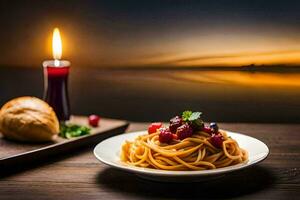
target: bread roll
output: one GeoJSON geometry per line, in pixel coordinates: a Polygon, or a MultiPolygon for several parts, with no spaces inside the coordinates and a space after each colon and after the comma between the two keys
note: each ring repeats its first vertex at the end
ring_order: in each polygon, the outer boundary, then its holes
{"type": "Polygon", "coordinates": [[[33,97],[19,97],[8,102],[1,108],[0,113],[0,131],[6,138],[14,140],[30,142],[40,142],[51,141],[56,137],[59,132],[59,123],[55,113],[51,107],[45,102],[37,98],[33,97]]]}

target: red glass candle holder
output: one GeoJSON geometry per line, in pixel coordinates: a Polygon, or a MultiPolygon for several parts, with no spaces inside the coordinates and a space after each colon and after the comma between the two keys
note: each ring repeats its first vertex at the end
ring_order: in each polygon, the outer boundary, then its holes
{"type": "Polygon", "coordinates": [[[70,108],[68,90],[68,81],[70,62],[68,61],[59,61],[55,60],[57,61],[45,61],[43,62],[44,72],[44,99],[54,110],[57,116],[60,121],[64,121],[69,120],[70,116],[70,108]]]}

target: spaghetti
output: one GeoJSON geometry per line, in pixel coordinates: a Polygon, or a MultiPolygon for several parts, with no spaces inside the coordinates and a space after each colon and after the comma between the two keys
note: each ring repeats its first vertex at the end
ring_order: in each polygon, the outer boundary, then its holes
{"type": "Polygon", "coordinates": [[[222,142],[220,147],[216,147],[211,140],[211,134],[203,131],[197,131],[190,137],[181,140],[177,139],[172,140],[169,144],[160,142],[159,137],[159,128],[155,133],[138,136],[133,142],[127,141],[123,144],[121,152],[121,160],[127,164],[140,167],[161,169],[164,170],[201,170],[214,169],[233,165],[245,162],[248,160],[248,153],[244,149],[240,148],[237,142],[226,134],[226,132],[221,130],[217,133],[222,136],[222,142]]]}

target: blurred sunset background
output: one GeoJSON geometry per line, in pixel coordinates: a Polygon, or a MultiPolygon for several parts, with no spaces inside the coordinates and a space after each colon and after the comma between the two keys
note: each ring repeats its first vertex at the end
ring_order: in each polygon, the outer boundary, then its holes
{"type": "Polygon", "coordinates": [[[85,114],[98,113],[104,116],[139,121],[147,121],[166,120],[175,113],[188,109],[200,110],[205,113],[204,118],[208,120],[248,122],[273,122],[300,123],[300,1],[228,1],[223,0],[209,1],[179,1],[175,0],[131,1],[51,0],[45,1],[31,0],[25,1],[9,0],[0,0],[0,80],[1,104],[14,97],[22,95],[32,95],[42,97],[43,85],[42,68],[41,64],[44,60],[52,58],[51,43],[52,29],[59,26],[62,35],[63,45],[63,58],[71,61],[70,90],[72,111],[76,114],[85,114]]]}

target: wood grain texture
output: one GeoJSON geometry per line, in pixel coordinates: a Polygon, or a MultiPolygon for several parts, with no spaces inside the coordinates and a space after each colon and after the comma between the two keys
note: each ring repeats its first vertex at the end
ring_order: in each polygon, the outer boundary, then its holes
{"type": "MultiPolygon", "coordinates": [[[[21,164],[12,168],[0,170],[0,199],[20,199],[24,200],[29,199],[128,199],[253,199],[257,200],[264,199],[298,199],[300,195],[300,125],[262,124],[237,124],[225,123],[220,125],[222,128],[247,134],[255,137],[266,143],[270,149],[270,155],[266,160],[256,166],[233,173],[217,180],[201,183],[161,183],[144,180],[132,174],[113,169],[98,162],[92,153],[93,147],[85,148],[75,152],[50,158],[46,161],[23,166],[21,164]]],[[[141,130],[145,129],[148,124],[140,123],[132,123],[127,131],[141,130]]]]}

